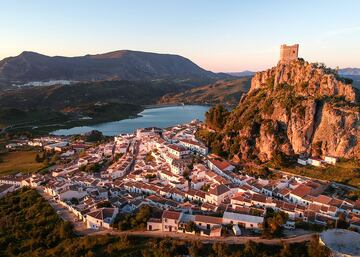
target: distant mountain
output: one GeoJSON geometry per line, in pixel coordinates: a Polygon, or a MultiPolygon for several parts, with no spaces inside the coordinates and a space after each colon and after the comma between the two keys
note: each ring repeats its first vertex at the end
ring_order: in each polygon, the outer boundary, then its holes
{"type": "Polygon", "coordinates": [[[360,76],[360,68],[342,68],[344,69],[339,69],[338,73],[341,75],[351,75],[360,76]]]}
{"type": "Polygon", "coordinates": [[[180,93],[171,93],[166,95],[161,98],[160,103],[188,103],[213,104],[220,103],[228,105],[237,105],[242,95],[249,90],[251,81],[251,77],[244,77],[235,80],[227,81],[223,81],[223,80],[203,86],[192,88],[180,93]]]}
{"type": "Polygon", "coordinates": [[[79,57],[68,57],[56,56],[52,57],[33,52],[24,52],[15,57],[9,57],[0,61],[0,82],[25,83],[35,81],[67,80],[80,81],[115,80],[125,79],[126,80],[144,80],[160,78],[212,78],[216,79],[223,78],[230,75],[212,73],[203,69],[188,59],[178,55],[152,53],[126,50],[121,50],[102,54],[81,56],[79,57]]]}
{"type": "Polygon", "coordinates": [[[239,77],[252,76],[256,73],[252,71],[244,70],[246,71],[236,72],[229,72],[226,74],[230,74],[228,75],[239,77]]]}

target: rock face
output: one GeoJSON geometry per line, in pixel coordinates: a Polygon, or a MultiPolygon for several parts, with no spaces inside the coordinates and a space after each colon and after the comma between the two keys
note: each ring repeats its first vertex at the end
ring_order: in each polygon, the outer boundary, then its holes
{"type": "Polygon", "coordinates": [[[360,158],[360,115],[359,92],[345,79],[339,77],[336,72],[326,67],[308,63],[302,60],[295,60],[288,63],[280,63],[275,67],[262,72],[256,73],[252,80],[250,90],[247,95],[242,98],[239,104],[231,113],[221,133],[232,135],[223,145],[231,145],[231,141],[239,142],[238,155],[244,159],[248,159],[256,157],[261,161],[271,160],[275,154],[282,153],[289,155],[297,154],[302,155],[322,156],[327,155],[348,158],[360,158]]]}

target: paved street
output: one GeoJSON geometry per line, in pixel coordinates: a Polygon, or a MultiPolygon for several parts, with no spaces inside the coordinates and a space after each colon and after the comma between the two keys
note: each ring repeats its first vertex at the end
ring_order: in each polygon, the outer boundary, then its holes
{"type": "Polygon", "coordinates": [[[91,236],[109,234],[114,235],[125,235],[142,236],[149,237],[164,238],[169,237],[184,240],[199,240],[205,243],[221,242],[231,244],[243,244],[249,241],[253,241],[258,243],[271,244],[294,243],[302,242],[310,240],[312,235],[314,235],[317,233],[314,233],[297,236],[285,238],[273,239],[265,239],[258,237],[240,237],[242,236],[237,237],[231,236],[233,237],[223,237],[213,238],[196,235],[184,234],[180,233],[157,231],[98,231],[90,234],[91,236]]]}
{"type": "Polygon", "coordinates": [[[61,218],[65,221],[69,221],[73,224],[74,228],[74,232],[79,235],[85,235],[90,234],[94,232],[94,230],[90,229],[87,228],[85,223],[81,221],[77,221],[77,217],[71,212],[60,204],[53,200],[53,198],[45,193],[43,189],[44,188],[39,188],[37,189],[41,196],[45,198],[54,209],[61,218]]]}

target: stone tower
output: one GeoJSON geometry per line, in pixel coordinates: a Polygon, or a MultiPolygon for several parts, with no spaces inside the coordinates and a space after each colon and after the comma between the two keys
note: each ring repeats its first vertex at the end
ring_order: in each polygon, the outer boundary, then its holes
{"type": "Polygon", "coordinates": [[[283,63],[287,63],[293,60],[297,60],[298,58],[299,43],[294,45],[288,46],[286,44],[282,44],[280,48],[280,62],[283,63]]]}

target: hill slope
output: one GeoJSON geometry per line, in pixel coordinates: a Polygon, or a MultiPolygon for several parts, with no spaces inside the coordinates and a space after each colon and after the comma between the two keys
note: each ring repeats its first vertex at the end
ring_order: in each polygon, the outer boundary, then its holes
{"type": "Polygon", "coordinates": [[[228,81],[218,81],[214,83],[208,85],[192,88],[180,93],[171,93],[166,95],[161,98],[160,103],[190,103],[211,104],[220,103],[228,105],[237,105],[242,95],[248,91],[250,87],[251,77],[245,77],[236,80],[228,81]]]}
{"type": "Polygon", "coordinates": [[[122,119],[135,115],[143,110],[142,105],[155,104],[160,97],[171,92],[177,92],[189,88],[187,83],[177,83],[171,80],[141,81],[128,81],[124,80],[118,81],[111,81],[84,82],[71,85],[61,85],[42,87],[23,87],[0,91],[0,133],[2,127],[12,126],[12,130],[18,129],[27,130],[35,126],[37,131],[41,131],[45,133],[60,128],[64,128],[81,125],[85,125],[122,119]]]}
{"type": "Polygon", "coordinates": [[[228,116],[222,129],[218,130],[218,138],[223,146],[223,150],[242,159],[252,159],[257,158],[261,161],[267,161],[279,154],[291,155],[302,154],[316,156],[328,155],[347,158],[360,158],[360,115],[359,92],[349,84],[349,81],[339,77],[335,71],[299,60],[286,64],[279,63],[276,67],[258,73],[252,78],[251,88],[248,94],[242,98],[239,104],[228,116]]]}
{"type": "Polygon", "coordinates": [[[191,77],[212,78],[224,77],[224,74],[216,74],[205,70],[195,64],[188,59],[178,55],[161,54],[126,50],[122,50],[103,54],[82,56],[78,57],[68,57],[56,56],[52,57],[32,52],[24,52],[15,57],[9,57],[0,61],[0,81],[5,82],[23,83],[27,82],[36,81],[65,80],[83,81],[98,80],[123,79],[128,80],[140,80],[164,77],[168,77],[187,78],[191,77]]]}

